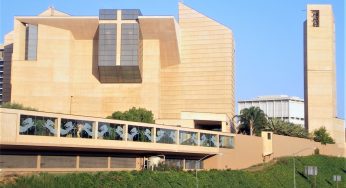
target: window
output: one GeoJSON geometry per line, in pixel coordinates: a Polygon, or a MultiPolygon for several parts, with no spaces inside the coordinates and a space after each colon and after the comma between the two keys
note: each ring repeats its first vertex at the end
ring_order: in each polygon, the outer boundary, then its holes
{"type": "Polygon", "coordinates": [[[176,131],[174,130],[158,128],[156,130],[156,143],[160,143],[175,144],[176,142],[176,131]]]}
{"type": "Polygon", "coordinates": [[[107,123],[99,122],[98,125],[98,137],[99,139],[112,140],[123,140],[124,138],[124,125],[120,124],[107,123]]]}
{"type": "Polygon", "coordinates": [[[232,148],[230,149],[234,148],[234,137],[232,136],[226,136],[220,135],[219,138],[219,147],[222,148],[232,148]]]}
{"type": "Polygon", "coordinates": [[[94,123],[90,121],[77,120],[69,119],[61,119],[61,123],[60,136],[63,137],[82,138],[92,138],[93,136],[93,125],[94,123]]]}
{"type": "Polygon", "coordinates": [[[120,64],[123,65],[130,66],[134,66],[134,65],[138,66],[138,58],[139,38],[139,27],[137,23],[130,23],[126,24],[122,24],[121,30],[121,53],[120,64]]]}
{"type": "Polygon", "coordinates": [[[313,27],[319,27],[319,10],[314,10],[310,11],[312,12],[312,23],[313,27]]]}
{"type": "Polygon", "coordinates": [[[142,14],[140,10],[138,9],[123,9],[122,11],[122,15],[121,19],[124,20],[135,20],[139,18],[137,17],[142,15],[142,14]]]}
{"type": "Polygon", "coordinates": [[[217,147],[217,135],[202,133],[200,135],[200,145],[206,147],[217,147]]]}
{"type": "Polygon", "coordinates": [[[117,18],[117,10],[115,9],[100,9],[99,12],[99,19],[102,20],[116,20],[117,18]]]}
{"type": "Polygon", "coordinates": [[[149,127],[143,127],[139,126],[129,125],[128,128],[128,140],[131,141],[148,142],[152,142],[152,136],[153,128],[149,127]]]}
{"type": "Polygon", "coordinates": [[[33,24],[26,24],[26,33],[25,50],[25,60],[36,60],[37,58],[37,51],[38,33],[38,26],[33,24]]]}
{"type": "Polygon", "coordinates": [[[179,143],[182,145],[198,145],[198,136],[196,132],[183,131],[179,131],[179,139],[180,139],[179,143]]]}
{"type": "Polygon", "coordinates": [[[19,134],[22,135],[26,135],[45,136],[55,136],[56,134],[56,118],[46,117],[37,116],[25,115],[21,115],[20,118],[19,134]]]}
{"type": "Polygon", "coordinates": [[[270,140],[271,140],[271,133],[267,133],[267,139],[270,140]]]}
{"type": "Polygon", "coordinates": [[[115,24],[99,24],[99,39],[98,58],[98,65],[101,66],[115,66],[116,64],[116,37],[117,25],[115,24]]]}

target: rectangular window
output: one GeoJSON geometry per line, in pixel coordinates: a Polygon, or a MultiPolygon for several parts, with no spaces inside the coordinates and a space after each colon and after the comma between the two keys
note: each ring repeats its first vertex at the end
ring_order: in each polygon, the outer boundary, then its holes
{"type": "Polygon", "coordinates": [[[139,126],[129,125],[128,128],[128,140],[130,141],[147,142],[152,142],[152,136],[153,128],[151,127],[143,127],[139,126]]]}
{"type": "Polygon", "coordinates": [[[226,136],[220,135],[219,138],[219,147],[222,148],[229,148],[233,149],[234,147],[234,137],[232,136],[226,136]]]}
{"type": "Polygon", "coordinates": [[[117,10],[115,9],[100,9],[99,12],[99,19],[102,20],[116,20],[117,18],[117,10]]]}
{"type": "Polygon", "coordinates": [[[123,140],[124,138],[124,125],[120,124],[107,123],[99,122],[98,125],[98,137],[99,139],[112,140],[123,140]]]}
{"type": "Polygon", "coordinates": [[[200,146],[209,147],[217,147],[217,135],[202,133],[200,135],[200,146]]]}
{"type": "Polygon", "coordinates": [[[203,169],[203,162],[198,160],[185,160],[185,168],[188,169],[203,169]]]}
{"type": "Polygon", "coordinates": [[[20,118],[19,134],[22,135],[26,135],[45,136],[56,136],[56,129],[57,127],[56,118],[37,116],[25,115],[21,115],[20,118]]]}
{"type": "Polygon", "coordinates": [[[121,19],[124,20],[135,20],[139,18],[137,17],[142,15],[142,14],[140,10],[138,9],[122,9],[122,15],[121,19]]]}
{"type": "Polygon", "coordinates": [[[179,143],[182,145],[198,145],[198,136],[196,132],[183,131],[179,131],[179,143]]]}
{"type": "Polygon", "coordinates": [[[117,25],[115,24],[99,24],[99,39],[98,58],[98,65],[101,66],[115,66],[116,64],[116,37],[117,25]]]}
{"type": "Polygon", "coordinates": [[[267,133],[267,139],[270,140],[271,140],[271,133],[267,133]]]}
{"type": "Polygon", "coordinates": [[[61,125],[60,136],[63,137],[82,138],[92,138],[93,136],[93,128],[94,122],[88,121],[79,120],[67,119],[61,119],[61,125]]]}
{"type": "Polygon", "coordinates": [[[25,50],[25,60],[36,60],[37,58],[37,52],[38,34],[38,26],[33,24],[26,24],[26,33],[25,50]]]}
{"type": "Polygon", "coordinates": [[[157,128],[156,131],[156,143],[160,143],[175,144],[176,142],[176,130],[172,130],[168,129],[157,128]]]}
{"type": "Polygon", "coordinates": [[[139,27],[137,23],[131,23],[127,24],[122,24],[121,30],[121,54],[120,63],[121,65],[132,66],[138,65],[138,58],[139,38],[139,27]]]}
{"type": "Polygon", "coordinates": [[[319,10],[314,10],[310,11],[312,12],[312,23],[313,27],[319,27],[319,10]]]}

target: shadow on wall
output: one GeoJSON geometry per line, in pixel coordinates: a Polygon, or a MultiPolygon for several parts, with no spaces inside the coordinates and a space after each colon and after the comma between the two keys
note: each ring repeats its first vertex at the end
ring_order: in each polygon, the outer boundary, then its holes
{"type": "Polygon", "coordinates": [[[98,81],[99,82],[100,82],[99,79],[98,61],[98,44],[99,42],[98,37],[99,33],[99,29],[97,27],[97,31],[95,33],[93,40],[92,57],[92,74],[98,81]]]}

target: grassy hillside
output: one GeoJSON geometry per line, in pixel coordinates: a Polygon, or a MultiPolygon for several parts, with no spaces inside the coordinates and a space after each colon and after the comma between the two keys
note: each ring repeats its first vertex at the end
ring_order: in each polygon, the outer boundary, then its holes
{"type": "MultiPolygon", "coordinates": [[[[122,187],[148,187],[153,188],[157,187],[161,188],[170,187],[196,187],[195,171],[188,172],[176,171],[156,172],[148,171],[134,172],[110,172],[88,173],[49,174],[42,174],[19,178],[12,184],[1,185],[0,187],[18,187],[22,188],[29,187],[41,188],[52,187],[122,187]]],[[[243,170],[237,170],[217,171],[215,170],[198,172],[199,187],[213,187],[217,188],[224,187],[238,187],[247,188],[263,187],[268,188],[273,187],[293,187],[293,162],[292,158],[283,158],[274,163],[267,164],[264,166],[258,166],[243,170]]],[[[296,181],[297,187],[311,187],[311,182],[315,179],[307,178],[304,174],[304,166],[309,165],[318,166],[317,187],[335,187],[335,183],[331,180],[334,174],[338,174],[342,176],[342,181],[339,185],[340,188],[346,185],[346,158],[341,158],[316,155],[307,157],[296,157],[296,181]]]]}

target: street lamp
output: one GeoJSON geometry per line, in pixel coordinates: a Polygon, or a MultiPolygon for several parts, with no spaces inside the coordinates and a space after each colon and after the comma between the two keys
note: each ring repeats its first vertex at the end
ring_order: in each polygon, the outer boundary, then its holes
{"type": "Polygon", "coordinates": [[[296,174],[295,172],[296,172],[295,162],[295,158],[296,154],[297,154],[306,150],[310,149],[314,149],[315,151],[316,147],[312,148],[313,147],[307,147],[309,148],[305,148],[294,153],[293,154],[293,167],[294,165],[293,173],[294,177],[293,175],[294,179],[294,188],[296,188],[296,176],[295,178],[296,174]]]}
{"type": "Polygon", "coordinates": [[[197,168],[197,163],[201,164],[200,163],[201,161],[206,158],[210,156],[221,155],[222,155],[222,153],[219,153],[215,154],[209,154],[205,156],[198,160],[195,164],[195,169],[196,183],[196,187],[198,188],[198,183],[197,168]]]}

